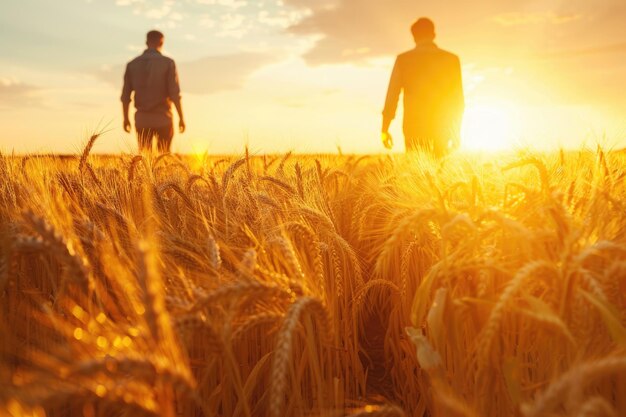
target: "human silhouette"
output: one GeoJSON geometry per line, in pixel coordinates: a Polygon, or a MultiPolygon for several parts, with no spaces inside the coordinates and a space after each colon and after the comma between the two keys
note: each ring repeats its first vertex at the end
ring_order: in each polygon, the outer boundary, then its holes
{"type": "Polygon", "coordinates": [[[123,104],[124,128],[126,132],[131,132],[131,124],[129,118],[129,110],[131,99],[131,94],[134,90],[134,100],[136,109],[135,118],[135,123],[140,151],[150,151],[152,147],[152,141],[155,136],[157,140],[157,148],[159,152],[169,152],[174,132],[171,104],[174,104],[179,116],[179,132],[183,133],[186,127],[182,110],[179,82],[175,61],[161,54],[165,36],[160,31],[153,31],[148,32],[146,41],[147,49],[140,55],[127,64],[121,100],[123,104]]]}
{"type": "Polygon", "coordinates": [[[459,57],[441,49],[434,43],[435,29],[433,22],[426,18],[420,18],[412,25],[411,30],[416,44],[415,48],[399,55],[396,60],[390,80],[383,114],[382,133],[383,144],[390,149],[393,145],[388,131],[391,121],[395,118],[399,94],[403,91],[404,114],[403,129],[407,151],[425,151],[439,158],[460,144],[460,130],[464,108],[464,99],[459,57]]]}

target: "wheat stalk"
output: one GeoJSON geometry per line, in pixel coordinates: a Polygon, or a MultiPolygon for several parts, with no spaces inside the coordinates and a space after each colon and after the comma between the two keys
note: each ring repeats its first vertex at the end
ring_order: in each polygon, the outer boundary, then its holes
{"type": "Polygon", "coordinates": [[[269,395],[269,417],[276,417],[281,416],[284,408],[284,396],[286,392],[287,386],[289,364],[291,360],[294,335],[294,330],[304,312],[310,310],[313,315],[317,316],[321,329],[324,340],[330,341],[331,337],[329,331],[328,321],[326,310],[320,301],[314,298],[308,297],[303,297],[293,303],[284,319],[282,326],[277,337],[276,350],[275,350],[271,373],[271,383],[269,395]]]}

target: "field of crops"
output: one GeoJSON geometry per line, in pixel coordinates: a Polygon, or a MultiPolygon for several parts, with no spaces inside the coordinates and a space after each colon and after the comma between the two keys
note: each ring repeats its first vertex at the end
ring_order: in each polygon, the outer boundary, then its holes
{"type": "Polygon", "coordinates": [[[0,167],[0,416],[185,416],[547,416],[626,416],[626,155],[597,151],[545,154],[522,153],[494,156],[455,155],[438,162],[423,156],[313,156],[244,154],[227,158],[163,156],[94,156],[87,149],[75,158],[2,156],[0,167]]]}

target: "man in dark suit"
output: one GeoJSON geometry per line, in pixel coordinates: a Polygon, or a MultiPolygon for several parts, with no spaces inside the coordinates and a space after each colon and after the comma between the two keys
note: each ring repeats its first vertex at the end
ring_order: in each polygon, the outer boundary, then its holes
{"type": "Polygon", "coordinates": [[[441,49],[434,43],[435,31],[433,22],[426,18],[420,18],[410,27],[417,47],[398,56],[395,63],[389,84],[383,116],[382,137],[385,146],[391,149],[392,143],[388,130],[391,122],[395,117],[400,92],[403,91],[404,113],[403,130],[407,152],[419,150],[428,152],[437,157],[443,156],[460,143],[460,131],[464,107],[464,99],[460,63],[458,56],[441,49]]]}
{"type": "Polygon", "coordinates": [[[156,136],[158,152],[168,152],[174,134],[171,104],[174,104],[179,116],[179,130],[182,134],[186,129],[182,109],[179,82],[175,61],[161,54],[165,36],[160,31],[150,31],[147,35],[147,49],[139,56],[128,63],[124,77],[124,84],[121,99],[123,104],[124,130],[130,133],[131,127],[129,112],[132,91],[134,91],[134,100],[137,111],[135,115],[135,122],[140,151],[150,151],[152,147],[152,140],[156,136]]]}

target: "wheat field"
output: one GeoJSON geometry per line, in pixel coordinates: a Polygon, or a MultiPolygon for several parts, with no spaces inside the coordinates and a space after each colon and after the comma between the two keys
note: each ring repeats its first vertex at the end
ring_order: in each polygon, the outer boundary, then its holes
{"type": "Polygon", "coordinates": [[[95,135],[79,156],[61,159],[46,156],[0,157],[0,385],[0,416],[229,416],[626,416],[626,156],[616,152],[590,151],[544,154],[521,152],[488,157],[458,154],[436,162],[423,155],[362,156],[332,155],[311,156],[246,154],[222,158],[207,156],[145,155],[89,156],[95,135]]]}

